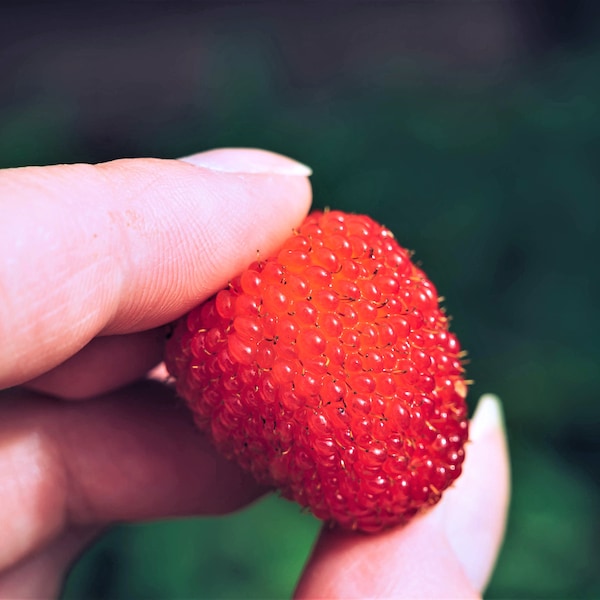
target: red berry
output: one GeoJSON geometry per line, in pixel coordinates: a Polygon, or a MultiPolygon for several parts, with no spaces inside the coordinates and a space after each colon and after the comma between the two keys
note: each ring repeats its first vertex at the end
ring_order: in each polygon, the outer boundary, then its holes
{"type": "Polygon", "coordinates": [[[284,496],[310,508],[317,517],[335,522],[346,528],[372,532],[403,522],[439,500],[442,492],[460,475],[468,432],[465,382],[458,339],[448,331],[448,320],[439,306],[436,289],[388,230],[368,217],[333,211],[312,213],[275,256],[254,263],[227,287],[179,321],[167,346],[166,362],[180,392],[194,413],[198,425],[227,457],[235,459],[262,483],[280,489],[284,496]]]}

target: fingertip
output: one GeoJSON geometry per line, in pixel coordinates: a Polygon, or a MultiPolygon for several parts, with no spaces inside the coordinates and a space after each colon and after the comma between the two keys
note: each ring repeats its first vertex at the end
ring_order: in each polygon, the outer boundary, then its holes
{"type": "Polygon", "coordinates": [[[442,521],[449,541],[467,576],[477,590],[483,592],[492,574],[504,536],[510,498],[510,474],[509,451],[500,399],[492,394],[485,394],[480,400],[473,417],[470,430],[470,442],[463,467],[463,473],[454,486],[447,491],[439,506],[439,517],[442,521]]]}
{"type": "Polygon", "coordinates": [[[294,598],[380,598],[411,599],[458,598],[467,599],[477,597],[477,593],[464,573],[437,522],[425,513],[404,526],[400,526],[375,534],[354,533],[341,530],[324,528],[295,592],[294,598]]]}
{"type": "Polygon", "coordinates": [[[494,394],[487,393],[481,396],[472,419],[470,429],[470,437],[471,441],[475,441],[490,433],[497,431],[505,432],[504,414],[500,398],[494,394]]]}

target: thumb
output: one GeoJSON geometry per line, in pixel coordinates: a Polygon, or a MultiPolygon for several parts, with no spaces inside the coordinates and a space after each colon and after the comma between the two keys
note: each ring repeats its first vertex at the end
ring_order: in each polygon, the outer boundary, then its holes
{"type": "Polygon", "coordinates": [[[471,441],[463,467],[463,474],[452,488],[446,491],[440,503],[406,525],[374,535],[356,534],[333,529],[323,530],[296,591],[296,598],[443,598],[450,599],[479,597],[488,581],[502,541],[509,498],[509,460],[501,409],[498,398],[486,394],[480,402],[471,426],[471,441]]]}
{"type": "Polygon", "coordinates": [[[79,164],[9,169],[0,172],[0,194],[3,218],[0,224],[0,255],[9,259],[0,262],[0,389],[27,380],[61,363],[99,334],[129,333],[159,326],[179,316],[213,292],[260,253],[267,254],[275,249],[306,214],[310,203],[309,169],[288,158],[261,150],[225,149],[190,156],[183,160],[127,159],[96,165],[79,164]]]}

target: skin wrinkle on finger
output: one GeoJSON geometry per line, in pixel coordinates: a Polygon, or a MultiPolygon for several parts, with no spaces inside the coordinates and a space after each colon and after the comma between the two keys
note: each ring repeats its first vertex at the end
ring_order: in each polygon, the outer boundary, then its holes
{"type": "MultiPolygon", "coordinates": [[[[229,182],[237,180],[240,186],[225,197],[208,188],[203,200],[204,210],[191,213],[188,222],[194,225],[199,234],[191,245],[184,230],[173,228],[170,246],[182,252],[187,270],[177,272],[181,280],[175,283],[183,286],[186,281],[197,281],[195,301],[187,305],[190,309],[197,303],[216,292],[218,288],[223,287],[231,276],[239,272],[254,260],[257,252],[276,248],[292,232],[292,226],[287,230],[277,230],[277,236],[263,227],[271,208],[264,205],[264,196],[274,196],[280,184],[279,178],[265,174],[251,175],[211,172],[211,177],[216,189],[226,186],[229,182]],[[225,250],[230,257],[224,263],[235,261],[230,273],[223,273],[223,254],[225,250]],[[255,184],[256,176],[260,177],[260,186],[255,184]],[[203,279],[198,279],[198,273],[206,274],[203,279]]],[[[169,263],[163,262],[158,268],[167,268],[169,263]]],[[[296,185],[296,180],[292,180],[288,185],[296,185]]],[[[192,169],[202,170],[199,166],[192,169]]]]}
{"type": "MultiPolygon", "coordinates": [[[[199,233],[191,244],[185,231],[180,228],[173,228],[169,245],[174,250],[173,255],[184,257],[185,270],[178,270],[177,274],[180,280],[174,284],[183,287],[186,281],[197,280],[196,272],[217,273],[222,270],[222,266],[219,262],[219,248],[225,245],[229,240],[223,234],[223,228],[218,215],[219,211],[217,208],[224,200],[208,190],[202,200],[204,207],[214,207],[202,212],[202,222],[197,222],[197,215],[193,213],[189,215],[189,221],[199,233]],[[202,231],[210,232],[210,235],[201,235],[202,231]]],[[[205,281],[198,281],[196,293],[199,301],[214,292],[213,285],[207,284],[212,278],[208,275],[205,281]]],[[[160,270],[170,269],[174,261],[170,260],[157,266],[160,270]]],[[[235,220],[231,220],[227,226],[231,227],[235,224],[235,220]]],[[[180,300],[176,298],[175,303],[180,300]]]]}
{"type": "Polygon", "coordinates": [[[3,223],[10,235],[0,235],[0,251],[18,261],[0,265],[0,284],[6,296],[15,300],[0,305],[0,338],[7,341],[0,349],[0,387],[14,386],[55,366],[87,344],[95,335],[133,332],[162,325],[190,309],[254,259],[257,247],[267,252],[274,250],[305,215],[310,204],[310,183],[302,177],[255,174],[241,177],[176,161],[153,159],[126,159],[94,167],[87,165],[63,165],[54,167],[10,170],[0,173],[0,196],[8,189],[17,208],[11,208],[12,223],[3,223]],[[37,227],[50,229],[55,244],[51,253],[44,241],[26,234],[37,227]],[[20,239],[21,253],[17,255],[14,249],[20,239]],[[31,303],[37,308],[35,313],[28,312],[31,303]],[[63,276],[56,280],[57,267],[63,276]],[[10,335],[17,328],[19,336],[10,335]]]}
{"type": "MultiPolygon", "coordinates": [[[[148,257],[147,253],[138,251],[142,244],[157,245],[157,240],[164,231],[170,233],[164,216],[160,211],[178,213],[179,209],[187,212],[185,188],[177,177],[161,175],[160,165],[163,161],[153,159],[157,164],[156,169],[148,178],[135,165],[135,161],[116,161],[97,165],[98,172],[103,176],[112,198],[120,198],[119,206],[111,208],[109,215],[112,225],[118,233],[114,256],[119,258],[121,277],[123,285],[112,315],[108,317],[101,333],[105,333],[120,311],[134,312],[135,308],[128,307],[123,300],[130,295],[124,292],[123,286],[131,287],[131,282],[138,280],[138,269],[142,269],[147,280],[144,285],[139,287],[131,304],[146,304],[149,291],[155,289],[162,276],[167,282],[171,272],[164,265],[176,265],[176,261],[170,260],[172,255],[168,252],[160,253],[160,259],[156,265],[143,264],[148,257]],[[118,162],[121,170],[119,178],[115,178],[111,168],[118,162]],[[163,197],[168,199],[170,206],[165,207],[163,197]],[[125,183],[127,192],[123,194],[123,183],[125,183]],[[162,209],[158,211],[154,203],[162,209]]],[[[165,249],[176,249],[179,247],[165,242],[165,249]]],[[[130,323],[133,328],[139,319],[132,316],[130,323]]],[[[179,228],[173,227],[173,236],[179,233],[179,228]]]]}

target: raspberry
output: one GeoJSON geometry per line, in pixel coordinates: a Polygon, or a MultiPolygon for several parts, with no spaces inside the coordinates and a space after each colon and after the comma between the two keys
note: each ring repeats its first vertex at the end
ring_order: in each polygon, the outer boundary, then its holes
{"type": "Polygon", "coordinates": [[[179,321],[167,346],[166,365],[176,380],[177,390],[193,411],[197,425],[210,436],[220,451],[252,473],[259,482],[279,489],[283,495],[310,509],[317,517],[350,529],[372,532],[409,520],[414,514],[435,503],[460,474],[468,432],[466,393],[459,341],[448,329],[448,320],[438,302],[437,290],[388,230],[367,217],[334,211],[311,213],[275,256],[254,262],[226,287],[179,321]]]}

